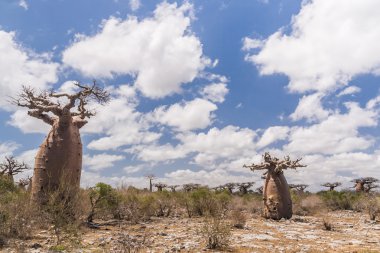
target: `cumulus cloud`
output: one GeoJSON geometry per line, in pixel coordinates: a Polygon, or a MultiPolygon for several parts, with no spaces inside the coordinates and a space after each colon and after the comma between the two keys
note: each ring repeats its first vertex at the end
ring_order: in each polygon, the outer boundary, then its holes
{"type": "Polygon", "coordinates": [[[226,83],[214,83],[209,85],[208,85],[201,90],[201,93],[204,98],[216,103],[220,103],[224,102],[225,98],[229,91],[226,83]]]}
{"type": "Polygon", "coordinates": [[[57,72],[58,64],[52,62],[47,58],[45,54],[38,54],[26,49],[16,41],[14,32],[7,32],[0,30],[0,53],[3,57],[0,57],[0,106],[4,109],[11,109],[9,101],[9,96],[15,97],[20,91],[23,84],[38,89],[45,89],[51,84],[57,81],[57,72]]]}
{"type": "Polygon", "coordinates": [[[262,40],[249,38],[250,37],[245,37],[243,40],[243,45],[242,49],[245,51],[248,51],[253,49],[260,48],[264,45],[264,42],[262,40]]]}
{"type": "Polygon", "coordinates": [[[15,142],[11,142],[13,141],[9,142],[0,143],[0,158],[4,158],[6,156],[12,155],[12,154],[19,146],[20,145],[15,142]]]}
{"type": "Polygon", "coordinates": [[[321,100],[325,94],[321,93],[313,93],[315,94],[304,96],[300,99],[300,100],[296,109],[290,116],[290,118],[294,121],[299,120],[304,118],[308,120],[309,122],[318,121],[327,118],[330,113],[330,111],[324,109],[322,105],[321,100]]]}
{"type": "Polygon", "coordinates": [[[40,120],[33,117],[31,117],[27,114],[27,110],[20,109],[12,114],[10,119],[7,123],[19,129],[24,133],[40,133],[44,134],[48,133],[48,131],[52,127],[40,120]]]}
{"type": "Polygon", "coordinates": [[[180,145],[179,145],[175,147],[168,143],[163,145],[152,144],[154,145],[140,146],[135,146],[130,149],[125,150],[130,153],[136,153],[139,160],[151,162],[151,161],[156,162],[169,162],[169,161],[178,159],[183,158],[187,156],[189,152],[184,146],[180,145]]]}
{"type": "Polygon", "coordinates": [[[150,126],[148,122],[145,122],[144,115],[136,110],[136,106],[133,89],[124,85],[113,91],[113,98],[109,103],[104,106],[99,106],[96,108],[97,114],[82,130],[83,133],[92,134],[104,134],[106,135],[93,140],[88,144],[88,148],[98,150],[103,150],[116,149],[122,146],[135,144],[150,143],[155,141],[160,138],[161,134],[153,132],[149,130],[150,126]]]}
{"type": "Polygon", "coordinates": [[[139,21],[135,16],[124,20],[112,17],[102,23],[100,32],[93,36],[77,35],[77,40],[63,52],[63,63],[79,71],[86,76],[111,78],[115,76],[128,74],[136,77],[135,86],[146,96],[153,98],[159,98],[181,91],[181,84],[192,82],[203,69],[209,64],[210,60],[203,56],[201,42],[190,30],[193,9],[192,5],[186,2],[178,7],[176,3],[170,4],[165,2],[158,5],[153,16],[139,21]]]}
{"type": "Polygon", "coordinates": [[[359,93],[361,90],[362,89],[356,86],[350,86],[346,88],[337,95],[337,97],[340,97],[346,95],[352,95],[356,93],[359,93]]]}
{"type": "Polygon", "coordinates": [[[204,99],[196,98],[195,100],[179,103],[173,104],[169,106],[162,106],[155,109],[151,116],[155,121],[172,127],[180,131],[186,131],[198,129],[202,129],[208,126],[212,123],[213,116],[212,112],[216,110],[217,106],[209,101],[204,99]]]}
{"type": "Polygon", "coordinates": [[[184,170],[179,170],[165,174],[166,181],[171,182],[176,182],[177,184],[196,183],[203,185],[208,185],[213,187],[224,184],[230,182],[243,182],[252,181],[253,176],[248,178],[246,175],[232,175],[224,170],[220,170],[204,171],[206,170],[195,171],[187,169],[182,169],[184,170]]]}
{"type": "Polygon", "coordinates": [[[135,11],[139,9],[141,5],[141,4],[140,0],[129,0],[129,5],[132,11],[135,11]]]}
{"type": "Polygon", "coordinates": [[[377,76],[380,72],[380,44],[376,42],[380,40],[380,32],[378,25],[380,18],[377,11],[380,7],[380,2],[376,0],[366,0],[347,3],[345,0],[328,1],[320,0],[304,1],[300,12],[291,21],[291,31],[288,35],[283,27],[263,41],[263,45],[258,54],[247,54],[246,60],[256,64],[259,68],[261,74],[266,75],[277,73],[282,73],[288,76],[290,80],[288,88],[293,92],[318,91],[334,90],[339,87],[346,85],[355,75],[371,73],[377,76]]]}
{"type": "Polygon", "coordinates": [[[114,155],[103,153],[101,154],[94,155],[92,156],[88,155],[84,155],[83,159],[84,163],[84,166],[91,170],[96,171],[102,170],[106,168],[109,168],[113,166],[115,162],[119,161],[124,159],[124,156],[118,155],[114,155]]]}
{"type": "Polygon", "coordinates": [[[327,118],[319,123],[303,127],[293,127],[289,136],[289,143],[284,146],[285,151],[297,154],[312,154],[316,153],[323,154],[335,154],[345,152],[351,152],[357,150],[365,150],[373,144],[373,140],[369,137],[360,135],[359,128],[377,126],[377,115],[376,111],[362,108],[356,103],[351,102],[345,104],[349,112],[342,114],[338,112],[332,114],[327,118]]]}
{"type": "Polygon", "coordinates": [[[19,6],[25,9],[26,10],[28,10],[28,2],[27,4],[26,0],[20,0],[19,2],[19,6]]]}
{"type": "Polygon", "coordinates": [[[277,141],[287,139],[290,128],[285,126],[273,126],[275,127],[270,127],[267,129],[265,131],[258,142],[257,145],[258,148],[262,148],[267,146],[277,141]]]}
{"type": "Polygon", "coordinates": [[[186,133],[177,135],[177,139],[183,143],[183,148],[189,152],[195,153],[194,162],[199,165],[211,168],[208,166],[216,167],[220,161],[221,162],[231,161],[237,158],[251,156],[255,151],[255,142],[256,134],[253,130],[246,128],[241,128],[229,125],[221,129],[214,127],[207,132],[195,133],[186,133]]]}

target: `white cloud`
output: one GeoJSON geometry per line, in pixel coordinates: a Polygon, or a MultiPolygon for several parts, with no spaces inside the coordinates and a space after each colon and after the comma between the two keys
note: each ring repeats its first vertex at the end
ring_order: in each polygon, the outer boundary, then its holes
{"type": "Polygon", "coordinates": [[[146,96],[153,98],[163,97],[181,91],[181,85],[193,81],[202,70],[209,64],[210,60],[202,56],[202,46],[199,40],[190,30],[193,6],[187,2],[177,8],[177,3],[169,4],[165,2],[157,6],[153,17],[144,19],[140,21],[135,17],[130,17],[126,20],[122,20],[112,17],[104,21],[100,32],[93,36],[77,35],[77,41],[63,52],[63,62],[87,76],[96,77],[105,77],[110,78],[116,75],[136,75],[135,86],[146,96]]]}
{"type": "Polygon", "coordinates": [[[283,148],[287,152],[298,154],[312,154],[316,153],[325,154],[335,154],[345,152],[349,152],[357,150],[365,150],[373,144],[373,139],[369,137],[361,136],[359,132],[359,128],[377,126],[377,112],[367,109],[360,108],[358,104],[354,103],[345,103],[348,110],[347,114],[334,113],[320,123],[304,127],[293,127],[290,133],[289,138],[290,142],[283,148]]]}
{"type": "Polygon", "coordinates": [[[28,10],[28,2],[27,4],[26,0],[20,0],[19,2],[19,6],[25,9],[26,10],[28,10]]]}
{"type": "Polygon", "coordinates": [[[242,175],[233,175],[229,173],[224,170],[216,170],[208,171],[202,170],[198,171],[194,171],[187,169],[183,170],[179,170],[169,173],[165,174],[166,180],[170,182],[175,182],[175,184],[197,183],[203,185],[208,185],[213,187],[227,183],[234,182],[243,182],[252,181],[253,176],[249,177],[242,175]]]}
{"type": "Polygon", "coordinates": [[[209,156],[214,160],[220,158],[225,158],[232,159],[253,153],[255,147],[254,140],[256,137],[256,133],[250,129],[246,128],[241,128],[229,125],[221,129],[214,127],[210,129],[207,133],[191,133],[179,134],[177,137],[190,152],[197,152],[204,156],[209,156]]]}
{"type": "Polygon", "coordinates": [[[135,11],[139,9],[141,5],[141,4],[140,0],[129,0],[129,5],[132,11],[135,11]]]}
{"type": "Polygon", "coordinates": [[[57,82],[57,72],[58,64],[50,62],[48,58],[43,54],[39,55],[24,48],[20,44],[15,41],[15,33],[2,31],[0,30],[0,90],[0,106],[4,109],[10,109],[9,97],[15,97],[20,92],[22,85],[30,86],[37,89],[45,89],[52,83],[57,82]]]}
{"type": "Polygon", "coordinates": [[[353,1],[348,4],[345,0],[326,1],[322,0],[305,1],[299,14],[293,17],[290,34],[285,33],[285,29],[282,28],[267,38],[260,52],[256,54],[246,56],[246,60],[250,61],[258,66],[261,74],[266,75],[277,73],[283,73],[290,78],[289,89],[296,92],[333,90],[348,83],[355,75],[371,73],[376,75],[380,74],[380,44],[376,42],[380,40],[380,31],[378,27],[380,16],[377,11],[380,7],[380,2],[376,0],[353,1]]]}
{"type": "Polygon", "coordinates": [[[41,120],[31,117],[27,114],[27,110],[21,109],[12,114],[10,119],[7,123],[13,126],[18,128],[24,133],[39,133],[46,134],[48,133],[51,126],[45,123],[41,120]]]}
{"type": "Polygon", "coordinates": [[[84,163],[84,167],[94,171],[98,171],[102,170],[106,168],[109,168],[113,166],[115,162],[119,161],[124,159],[124,156],[118,155],[112,155],[104,153],[95,155],[92,156],[88,155],[84,155],[83,159],[84,163]]]}
{"type": "Polygon", "coordinates": [[[168,107],[166,106],[162,106],[155,109],[151,116],[154,121],[170,126],[180,131],[186,131],[198,129],[202,129],[208,126],[212,123],[213,116],[212,112],[216,110],[217,106],[209,101],[199,98],[194,99],[194,100],[181,103],[172,104],[168,107]]]}
{"type": "Polygon", "coordinates": [[[15,150],[19,147],[19,144],[18,144],[14,142],[6,142],[4,143],[0,143],[0,158],[2,159],[6,156],[12,155],[15,150]]]}
{"type": "Polygon", "coordinates": [[[359,93],[361,90],[362,89],[356,86],[350,86],[346,88],[337,95],[337,97],[340,97],[346,95],[352,95],[356,93],[359,93]]]}
{"type": "Polygon", "coordinates": [[[116,149],[122,146],[135,144],[150,143],[155,141],[160,138],[161,134],[149,131],[150,125],[144,121],[143,114],[137,111],[134,104],[129,103],[125,97],[121,96],[115,96],[106,106],[100,106],[96,109],[97,113],[96,117],[90,119],[88,124],[82,129],[82,133],[101,134],[105,134],[106,136],[93,140],[88,144],[88,148],[92,149],[101,150],[116,149]]]}
{"type": "Polygon", "coordinates": [[[304,118],[308,120],[310,122],[315,121],[319,121],[328,117],[331,112],[324,109],[321,103],[321,99],[323,98],[324,94],[320,93],[315,93],[311,95],[304,96],[301,98],[295,111],[290,116],[290,118],[294,121],[299,120],[304,118]]]}
{"type": "Polygon", "coordinates": [[[224,102],[225,98],[229,91],[226,83],[215,83],[208,85],[201,90],[202,97],[216,103],[220,103],[224,102]]]}
{"type": "Polygon", "coordinates": [[[184,147],[179,145],[179,146],[174,147],[170,144],[168,143],[164,145],[137,146],[136,146],[130,149],[125,150],[130,153],[137,153],[137,157],[142,161],[165,162],[182,158],[186,157],[189,152],[184,147]]]}
{"type": "Polygon", "coordinates": [[[275,127],[270,127],[267,129],[266,129],[264,133],[258,142],[257,145],[258,148],[262,148],[267,146],[277,141],[287,139],[290,128],[285,126],[273,126],[275,127]]]}
{"type": "Polygon", "coordinates": [[[245,37],[243,40],[243,45],[242,49],[245,51],[248,51],[253,49],[260,48],[264,45],[264,42],[262,40],[256,39],[252,39],[248,37],[245,37]]]}

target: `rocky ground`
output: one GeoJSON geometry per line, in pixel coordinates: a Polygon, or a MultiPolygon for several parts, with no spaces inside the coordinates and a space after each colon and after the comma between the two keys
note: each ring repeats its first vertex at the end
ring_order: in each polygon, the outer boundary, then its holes
{"type": "MultiPolygon", "coordinates": [[[[309,216],[295,216],[290,220],[272,221],[256,216],[251,216],[243,229],[232,228],[230,246],[226,251],[233,252],[380,252],[380,222],[370,222],[366,214],[349,211],[339,211],[323,215],[309,216]],[[332,225],[332,230],[328,231],[324,229],[323,220],[332,225]]],[[[66,252],[135,252],[133,248],[141,247],[141,252],[197,252],[212,251],[205,249],[206,242],[205,238],[200,231],[204,223],[202,218],[187,219],[181,218],[157,218],[150,221],[134,225],[126,224],[121,224],[116,221],[101,225],[99,229],[86,229],[82,232],[80,245],[70,247],[65,245],[54,248],[66,252]]],[[[6,247],[0,252],[47,252],[56,243],[51,231],[39,231],[32,239],[24,241],[9,241],[6,247]]]]}

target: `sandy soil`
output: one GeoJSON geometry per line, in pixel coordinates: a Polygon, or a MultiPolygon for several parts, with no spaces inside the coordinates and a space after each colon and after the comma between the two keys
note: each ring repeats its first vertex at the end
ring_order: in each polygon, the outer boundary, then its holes
{"type": "MultiPolygon", "coordinates": [[[[290,220],[273,221],[254,216],[249,218],[244,229],[232,228],[230,246],[226,251],[233,252],[380,252],[380,222],[370,222],[366,214],[349,211],[330,212],[323,216],[295,216],[290,220]],[[323,219],[329,220],[333,227],[332,231],[323,230],[323,219]]],[[[69,252],[137,252],[135,251],[126,251],[138,245],[143,245],[140,252],[219,252],[205,249],[205,239],[200,232],[203,222],[202,218],[185,219],[181,218],[155,218],[148,222],[132,225],[124,223],[112,222],[103,225],[98,229],[85,229],[82,233],[81,245],[74,246],[77,248],[66,248],[62,251],[69,252]]],[[[54,245],[55,239],[50,231],[39,231],[32,239],[24,241],[9,241],[7,248],[3,248],[2,252],[49,252],[49,248],[54,245]]]]}

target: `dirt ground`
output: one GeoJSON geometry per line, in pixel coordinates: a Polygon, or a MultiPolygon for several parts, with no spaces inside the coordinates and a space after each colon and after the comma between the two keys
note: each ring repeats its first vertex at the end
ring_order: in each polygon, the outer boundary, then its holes
{"type": "MultiPolygon", "coordinates": [[[[320,216],[295,216],[290,220],[272,221],[256,216],[251,216],[243,229],[232,228],[230,246],[226,251],[233,252],[368,252],[380,252],[380,222],[369,221],[368,215],[350,211],[336,211],[320,216]],[[332,231],[323,230],[323,220],[327,221],[332,224],[332,231]]],[[[155,218],[148,222],[132,225],[115,221],[103,224],[97,229],[86,229],[81,232],[81,243],[73,248],[61,247],[55,248],[65,252],[138,252],[136,251],[127,251],[138,245],[143,245],[141,252],[220,252],[205,249],[206,241],[200,232],[204,220],[200,218],[187,219],[181,218],[155,218]]],[[[39,231],[32,239],[23,241],[9,241],[7,248],[3,248],[1,252],[55,252],[48,249],[56,243],[51,231],[39,231]]]]}

